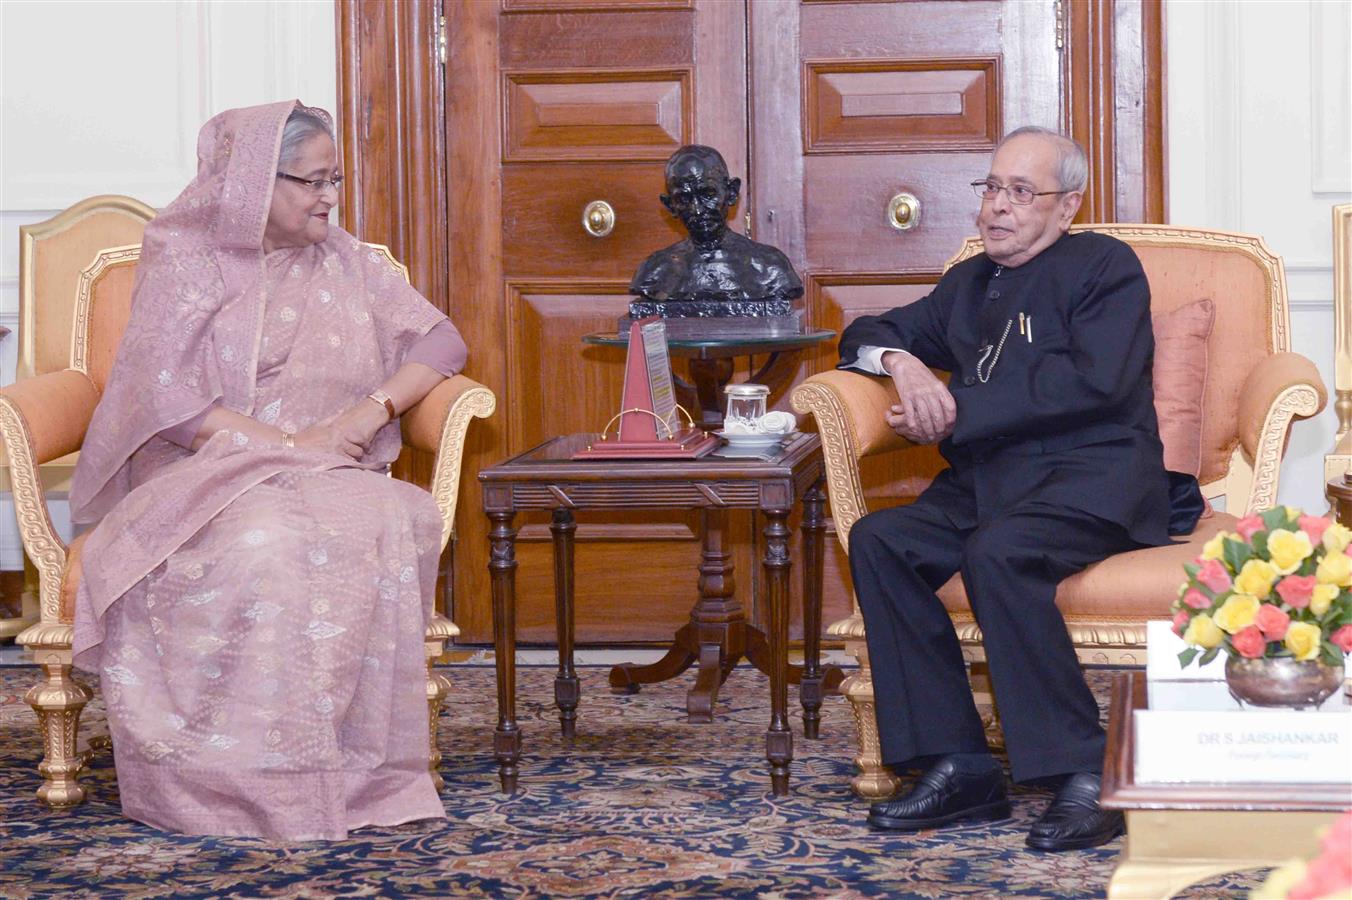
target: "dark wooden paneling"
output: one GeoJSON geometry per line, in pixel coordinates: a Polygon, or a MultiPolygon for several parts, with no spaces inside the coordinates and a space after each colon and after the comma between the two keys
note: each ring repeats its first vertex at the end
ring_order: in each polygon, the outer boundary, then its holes
{"type": "Polygon", "coordinates": [[[898,155],[821,155],[806,157],[804,192],[807,248],[805,268],[814,271],[884,271],[899,267],[937,271],[974,230],[973,219],[981,204],[969,184],[987,171],[987,153],[902,154],[898,155]],[[917,226],[901,232],[887,223],[888,201],[899,192],[908,192],[920,200],[920,214],[917,226]]]}
{"type": "Polygon", "coordinates": [[[937,150],[990,150],[1000,136],[1001,118],[999,58],[967,59],[884,59],[864,61],[808,61],[804,68],[804,135],[806,152],[895,152],[937,150]]]}
{"type": "Polygon", "coordinates": [[[689,9],[693,7],[693,0],[502,0],[502,10],[507,13],[524,13],[541,12],[545,13],[576,12],[646,11],[668,9],[689,9]]]}
{"type": "Polygon", "coordinates": [[[585,345],[580,338],[595,331],[615,331],[617,319],[627,313],[629,297],[626,282],[597,283],[566,281],[547,283],[508,282],[506,316],[516,324],[507,344],[508,392],[518,400],[508,409],[509,445],[512,452],[522,451],[557,435],[585,431],[599,431],[620,408],[625,356],[624,348],[585,345]]]}
{"type": "Polygon", "coordinates": [[[664,189],[664,162],[640,163],[572,163],[565,169],[549,163],[504,165],[502,191],[503,268],[512,277],[581,276],[624,279],[627,284],[639,262],[656,249],[686,237],[679,224],[657,201],[664,189]],[[615,226],[608,235],[598,238],[585,231],[582,221],[584,207],[594,200],[606,200],[615,211],[615,226]]]}
{"type": "Polygon", "coordinates": [[[506,70],[531,69],[555,70],[569,68],[591,69],[672,68],[687,66],[695,62],[692,50],[696,17],[689,8],[642,12],[590,12],[585,15],[505,15],[500,22],[500,66],[506,70]]]}
{"type": "Polygon", "coordinates": [[[693,96],[690,87],[690,69],[674,70],[534,73],[506,73],[504,79],[505,161],[628,159],[665,160],[676,148],[691,141],[693,96]]]}
{"type": "Polygon", "coordinates": [[[346,172],[340,216],[344,227],[362,240],[385,244],[408,267],[413,285],[441,310],[450,312],[447,247],[447,195],[444,171],[444,91],[437,46],[437,3],[390,0],[341,0],[337,3],[341,164],[346,172]]]}

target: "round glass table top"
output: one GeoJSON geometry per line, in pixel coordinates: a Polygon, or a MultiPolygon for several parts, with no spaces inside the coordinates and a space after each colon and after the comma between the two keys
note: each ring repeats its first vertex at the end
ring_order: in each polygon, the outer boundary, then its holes
{"type": "MultiPolygon", "coordinates": [[[[667,344],[674,356],[732,356],[756,354],[801,349],[819,344],[835,337],[838,332],[828,329],[816,329],[797,334],[785,334],[770,336],[745,336],[685,338],[667,338],[667,344]]],[[[629,339],[627,334],[621,335],[614,332],[595,332],[582,336],[583,343],[606,346],[627,346],[629,339]]]]}

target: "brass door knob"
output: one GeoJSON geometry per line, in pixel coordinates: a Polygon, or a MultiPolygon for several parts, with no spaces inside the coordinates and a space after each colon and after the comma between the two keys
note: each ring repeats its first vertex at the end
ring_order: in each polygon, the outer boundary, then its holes
{"type": "Polygon", "coordinates": [[[613,207],[607,202],[603,200],[596,200],[587,204],[583,211],[582,222],[584,229],[592,236],[598,238],[605,237],[613,231],[616,218],[613,207]]]}
{"type": "Polygon", "coordinates": [[[888,204],[886,217],[888,225],[895,229],[904,231],[915,227],[919,223],[920,215],[920,202],[917,197],[909,193],[901,192],[891,198],[888,204]]]}

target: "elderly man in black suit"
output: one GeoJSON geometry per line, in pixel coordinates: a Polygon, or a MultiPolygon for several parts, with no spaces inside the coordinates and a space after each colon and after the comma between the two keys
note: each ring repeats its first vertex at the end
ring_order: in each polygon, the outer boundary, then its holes
{"type": "Polygon", "coordinates": [[[1127,245],[1106,235],[1067,232],[1080,204],[1088,171],[1083,151],[1073,140],[1043,129],[1022,127],[999,142],[987,175],[972,185],[982,202],[977,224],[986,252],[952,267],[926,298],[850,325],[842,337],[840,366],[892,377],[901,399],[886,416],[889,425],[913,442],[938,444],[950,465],[914,503],[873,513],[856,524],[850,534],[850,566],[866,625],[884,763],[923,771],[909,793],[871,806],[869,821],[874,827],[906,831],[1009,816],[1003,772],[988,750],[954,630],[934,590],[959,571],[982,632],[1014,780],[1048,785],[1056,796],[1028,834],[1027,844],[1039,850],[1093,847],[1122,833],[1122,816],[1098,805],[1105,735],[1054,597],[1058,582],[1108,555],[1169,541],[1170,496],[1153,402],[1151,371],[1154,350],[1148,284],[1138,259],[1127,245]],[[931,368],[952,373],[946,386],[931,368]]]}

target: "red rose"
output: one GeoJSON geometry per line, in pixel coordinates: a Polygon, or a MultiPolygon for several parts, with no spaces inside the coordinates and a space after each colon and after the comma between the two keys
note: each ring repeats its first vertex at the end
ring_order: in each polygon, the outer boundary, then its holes
{"type": "Polygon", "coordinates": [[[1319,517],[1303,515],[1298,518],[1298,527],[1308,535],[1312,544],[1317,545],[1321,542],[1324,531],[1330,526],[1332,520],[1327,517],[1319,517]]]}
{"type": "Polygon", "coordinates": [[[1232,636],[1231,641],[1233,647],[1241,656],[1252,659],[1262,657],[1266,650],[1267,641],[1260,630],[1256,625],[1249,625],[1232,636]]]}
{"type": "Polygon", "coordinates": [[[1315,575],[1303,576],[1287,575],[1276,586],[1276,591],[1283,601],[1294,609],[1303,609],[1309,605],[1316,582],[1315,575]]]}
{"type": "Polygon", "coordinates": [[[1217,594],[1228,589],[1232,586],[1232,579],[1225,567],[1220,561],[1212,559],[1205,562],[1198,571],[1196,579],[1212,591],[1217,594]]]}
{"type": "Polygon", "coordinates": [[[1260,516],[1256,515],[1251,515],[1240,518],[1236,524],[1236,530],[1245,541],[1250,541],[1254,534],[1264,529],[1265,525],[1260,516]]]}
{"type": "Polygon", "coordinates": [[[1285,637],[1290,621],[1290,616],[1275,605],[1269,604],[1262,604],[1259,609],[1253,624],[1260,629],[1267,640],[1280,640],[1285,637]]]}
{"type": "Polygon", "coordinates": [[[1182,597],[1182,602],[1193,609],[1202,610],[1208,609],[1212,604],[1212,600],[1208,599],[1204,594],[1197,589],[1193,588],[1188,590],[1182,597]]]}
{"type": "Polygon", "coordinates": [[[1174,616],[1172,625],[1172,629],[1177,636],[1182,637],[1187,627],[1191,617],[1187,610],[1180,610],[1174,616]]]}
{"type": "Polygon", "coordinates": [[[1340,648],[1345,654],[1352,653],[1352,625],[1343,625],[1330,635],[1330,641],[1340,648]]]}

